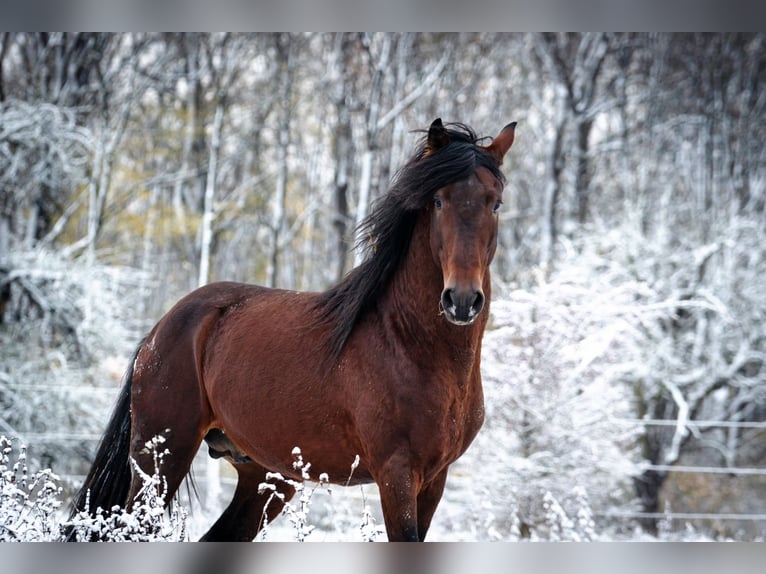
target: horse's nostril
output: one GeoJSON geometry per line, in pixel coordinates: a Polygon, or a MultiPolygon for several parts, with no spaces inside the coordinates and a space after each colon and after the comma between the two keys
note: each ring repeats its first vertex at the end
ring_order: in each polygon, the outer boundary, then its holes
{"type": "Polygon", "coordinates": [[[454,314],[455,304],[453,300],[453,296],[454,290],[450,288],[446,288],[442,293],[442,297],[441,301],[443,310],[448,311],[454,314]]]}
{"type": "Polygon", "coordinates": [[[471,306],[471,310],[470,314],[472,318],[477,315],[483,308],[484,302],[484,298],[483,294],[479,291],[475,292],[475,297],[473,302],[471,306]]]}

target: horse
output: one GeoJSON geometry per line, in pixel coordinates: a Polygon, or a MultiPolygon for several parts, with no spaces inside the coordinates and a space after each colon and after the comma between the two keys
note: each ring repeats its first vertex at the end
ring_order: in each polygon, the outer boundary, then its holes
{"type": "Polygon", "coordinates": [[[275,485],[283,500],[258,489],[270,471],[300,482],[302,472],[294,466],[293,448],[331,483],[349,485],[377,482],[387,538],[391,541],[423,541],[444,490],[449,466],[464,453],[484,422],[484,406],[480,368],[481,341],[488,319],[491,294],[490,266],[497,248],[498,216],[505,179],[500,167],[514,139],[516,121],[507,125],[486,146],[468,125],[434,120],[414,151],[359,228],[366,257],[337,284],[323,292],[298,292],[233,282],[215,282],[198,288],[179,300],[156,324],[136,349],[110,420],[84,484],[72,503],[72,515],[120,506],[130,510],[143,487],[130,459],[151,476],[154,462],[144,445],[161,434],[170,453],[162,460],[168,498],[176,493],[203,441],[207,442],[210,456],[226,458],[239,475],[231,503],[202,538],[207,541],[252,541],[266,520],[273,521],[296,490],[286,481],[275,485]]]}

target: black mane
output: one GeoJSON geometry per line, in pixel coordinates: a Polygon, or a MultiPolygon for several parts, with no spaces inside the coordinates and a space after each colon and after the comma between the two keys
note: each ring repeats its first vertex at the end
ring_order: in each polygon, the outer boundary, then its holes
{"type": "Polygon", "coordinates": [[[449,144],[431,154],[424,136],[411,158],[397,173],[389,190],[376,201],[370,214],[357,228],[357,248],[365,250],[365,260],[347,274],[340,283],[321,294],[317,304],[320,320],[332,324],[330,338],[327,342],[332,359],[336,360],[358,320],[373,306],[406,256],[419,211],[431,205],[436,191],[451,183],[465,180],[480,167],[488,168],[497,179],[504,183],[505,179],[496,160],[478,145],[478,138],[471,128],[462,124],[448,124],[449,144]]]}

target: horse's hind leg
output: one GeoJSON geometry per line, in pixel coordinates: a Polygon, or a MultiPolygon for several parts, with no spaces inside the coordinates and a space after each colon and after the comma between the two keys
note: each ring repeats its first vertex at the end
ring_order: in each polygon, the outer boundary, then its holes
{"type": "MultiPolygon", "coordinates": [[[[136,461],[141,471],[151,477],[155,472],[165,480],[162,484],[165,507],[169,505],[189,470],[200,444],[201,440],[188,432],[181,432],[177,425],[167,429],[158,429],[155,434],[135,438],[131,448],[131,455],[136,461]],[[156,436],[163,436],[166,440],[157,444],[155,448],[157,453],[163,453],[160,459],[156,459],[150,448],[146,448],[146,443],[156,436]],[[158,461],[159,468],[154,467],[158,461]]],[[[144,485],[144,481],[137,471],[133,468],[133,477],[126,507],[130,509],[137,503],[141,503],[137,499],[144,485]]]]}
{"type": "Polygon", "coordinates": [[[278,491],[284,496],[282,500],[270,490],[266,490],[262,494],[258,493],[259,485],[265,481],[267,470],[254,462],[234,464],[238,474],[238,483],[232,500],[224,512],[210,529],[200,540],[205,541],[252,541],[263,526],[264,519],[273,520],[278,516],[286,502],[293,496],[295,489],[282,481],[275,485],[278,491]]]}
{"type": "MultiPolygon", "coordinates": [[[[142,472],[150,476],[157,472],[163,479],[164,497],[165,506],[169,505],[189,470],[201,442],[200,431],[183,424],[173,424],[168,427],[147,427],[145,433],[134,433],[131,445],[131,457],[135,459],[142,472]],[[157,436],[162,436],[165,440],[156,444],[155,449],[156,454],[162,454],[161,458],[157,459],[151,448],[147,448],[146,443],[150,441],[157,436]],[[155,467],[159,462],[159,468],[155,467]]],[[[144,481],[137,471],[133,468],[133,477],[126,507],[130,509],[139,501],[137,499],[144,485],[144,481]]]]}
{"type": "MultiPolygon", "coordinates": [[[[155,459],[146,444],[158,436],[164,437],[164,442],[157,443],[156,448],[159,453],[168,451],[162,458],[158,473],[166,480],[165,505],[169,504],[189,470],[202,440],[207,419],[199,393],[195,392],[196,374],[190,366],[181,366],[172,374],[163,369],[150,379],[142,377],[143,373],[138,373],[134,381],[134,389],[131,402],[132,420],[130,455],[135,459],[142,472],[151,476],[155,471],[155,459]]],[[[143,485],[141,477],[134,471],[127,507],[131,508],[143,485]]]]}

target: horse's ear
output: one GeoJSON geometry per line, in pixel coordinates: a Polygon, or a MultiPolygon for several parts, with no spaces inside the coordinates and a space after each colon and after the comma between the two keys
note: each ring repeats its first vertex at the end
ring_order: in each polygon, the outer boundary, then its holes
{"type": "Polygon", "coordinates": [[[449,144],[450,138],[448,133],[442,122],[441,118],[437,118],[432,123],[429,128],[426,147],[426,155],[435,152],[449,144]]]}
{"type": "Polygon", "coordinates": [[[505,126],[497,136],[493,139],[492,143],[484,148],[488,152],[497,160],[499,164],[502,164],[505,155],[510,148],[514,140],[515,129],[518,122],[512,122],[505,126]]]}

